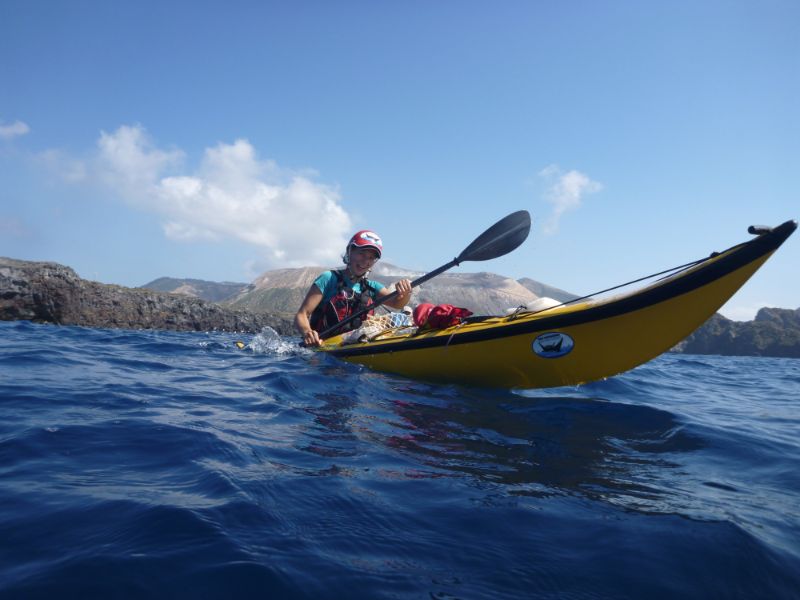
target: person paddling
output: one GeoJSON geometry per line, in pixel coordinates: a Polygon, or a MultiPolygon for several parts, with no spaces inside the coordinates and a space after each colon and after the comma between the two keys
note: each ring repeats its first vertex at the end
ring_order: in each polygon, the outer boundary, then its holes
{"type": "MultiPolygon", "coordinates": [[[[377,281],[368,280],[367,276],[374,265],[381,257],[383,248],[381,239],[374,231],[362,230],[354,234],[348,243],[342,259],[346,268],[339,270],[330,270],[321,274],[310,287],[295,317],[295,325],[301,335],[306,346],[320,346],[322,341],[319,334],[367,306],[374,303],[376,299],[390,294],[390,290],[377,281]]],[[[396,309],[402,309],[410,300],[412,289],[411,282],[407,279],[401,279],[395,283],[396,297],[384,303],[396,309]]],[[[361,320],[357,318],[342,327],[337,334],[360,327],[361,320]]],[[[372,311],[368,311],[364,316],[365,319],[372,311]]]]}

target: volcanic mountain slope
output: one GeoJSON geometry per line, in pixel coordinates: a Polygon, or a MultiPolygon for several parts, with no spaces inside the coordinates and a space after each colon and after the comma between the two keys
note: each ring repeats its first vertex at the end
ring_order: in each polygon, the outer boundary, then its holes
{"type": "MultiPolygon", "coordinates": [[[[415,288],[411,303],[429,302],[434,304],[447,303],[467,308],[476,314],[501,314],[506,310],[535,300],[538,296],[518,282],[510,278],[487,272],[474,273],[445,273],[415,288]]],[[[305,267],[301,268],[272,270],[263,274],[239,294],[225,302],[236,308],[257,311],[269,311],[290,312],[296,310],[313,281],[326,268],[322,267],[305,267]]],[[[384,263],[375,269],[369,277],[388,286],[403,277],[413,279],[423,274],[384,263]]]]}

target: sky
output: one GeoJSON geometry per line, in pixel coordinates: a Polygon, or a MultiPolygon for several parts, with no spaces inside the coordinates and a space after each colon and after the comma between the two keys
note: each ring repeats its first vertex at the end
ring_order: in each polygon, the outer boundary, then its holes
{"type": "MultiPolygon", "coordinates": [[[[424,272],[448,262],[495,221],[516,210],[530,210],[534,223],[529,239],[513,253],[489,262],[461,264],[459,272],[489,271],[515,278],[527,277],[578,294],[587,294],[706,256],[747,239],[748,224],[776,225],[800,217],[800,4],[796,0],[546,1],[208,1],[0,0],[0,257],[59,262],[96,281],[137,287],[161,276],[248,282],[268,269],[311,265],[336,266],[352,232],[369,227],[384,238],[384,262],[424,272]]],[[[791,238],[721,311],[731,319],[750,320],[761,306],[800,308],[800,239],[791,238]]]]}

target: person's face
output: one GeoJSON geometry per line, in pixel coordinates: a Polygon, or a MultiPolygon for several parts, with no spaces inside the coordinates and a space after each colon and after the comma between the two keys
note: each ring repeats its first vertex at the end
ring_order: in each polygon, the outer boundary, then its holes
{"type": "Polygon", "coordinates": [[[355,275],[361,275],[371,268],[374,263],[378,260],[378,255],[375,250],[367,248],[353,248],[350,252],[350,266],[355,275]]]}

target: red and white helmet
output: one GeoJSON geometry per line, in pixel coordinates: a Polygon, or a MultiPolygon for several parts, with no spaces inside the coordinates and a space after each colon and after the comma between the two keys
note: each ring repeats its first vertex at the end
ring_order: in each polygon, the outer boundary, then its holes
{"type": "Polygon", "coordinates": [[[347,252],[353,247],[362,249],[365,248],[370,248],[376,251],[379,259],[381,258],[383,246],[381,238],[375,232],[368,230],[362,230],[355,233],[350,240],[347,247],[347,252]]]}

